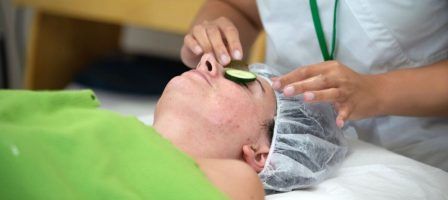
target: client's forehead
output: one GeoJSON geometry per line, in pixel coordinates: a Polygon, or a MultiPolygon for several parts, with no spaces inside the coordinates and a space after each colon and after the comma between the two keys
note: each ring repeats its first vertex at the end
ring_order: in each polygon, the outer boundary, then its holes
{"type": "Polygon", "coordinates": [[[259,80],[263,85],[263,86],[266,90],[269,89],[273,91],[272,86],[272,81],[268,78],[264,76],[260,75],[257,75],[257,80],[259,80]]]}
{"type": "Polygon", "coordinates": [[[273,110],[273,114],[272,117],[275,116],[277,104],[277,100],[275,95],[276,95],[273,88],[272,87],[272,81],[268,78],[264,76],[260,75],[257,75],[257,79],[259,82],[263,87],[265,91],[265,101],[267,101],[272,109],[273,110]]]}
{"type": "Polygon", "coordinates": [[[257,75],[257,79],[261,85],[262,85],[264,89],[266,94],[273,98],[275,100],[276,100],[275,95],[274,89],[272,87],[272,81],[268,78],[264,76],[260,75],[257,75]]]}

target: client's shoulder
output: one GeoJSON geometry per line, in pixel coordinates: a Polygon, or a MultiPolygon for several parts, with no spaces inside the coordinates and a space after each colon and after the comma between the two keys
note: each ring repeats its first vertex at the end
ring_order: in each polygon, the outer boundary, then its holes
{"type": "Polygon", "coordinates": [[[214,175],[225,175],[229,178],[231,177],[237,179],[242,179],[246,181],[260,182],[258,176],[254,170],[250,166],[245,163],[241,161],[230,159],[201,159],[203,158],[195,160],[203,172],[208,176],[209,174],[214,175]]]}
{"type": "Polygon", "coordinates": [[[250,166],[245,163],[241,161],[228,159],[197,159],[196,161],[200,168],[212,183],[222,191],[231,197],[231,199],[264,199],[264,192],[263,187],[256,173],[250,166]]]}

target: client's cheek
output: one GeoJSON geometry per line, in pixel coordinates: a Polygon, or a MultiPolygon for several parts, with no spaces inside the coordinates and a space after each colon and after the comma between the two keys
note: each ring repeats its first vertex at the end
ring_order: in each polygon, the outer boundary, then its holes
{"type": "Polygon", "coordinates": [[[241,127],[246,126],[250,121],[253,116],[252,115],[256,112],[255,105],[249,103],[249,102],[242,100],[238,100],[226,98],[220,98],[220,100],[216,101],[215,108],[211,111],[210,116],[210,121],[216,125],[222,126],[226,126],[229,128],[237,129],[241,129],[241,127]]]}

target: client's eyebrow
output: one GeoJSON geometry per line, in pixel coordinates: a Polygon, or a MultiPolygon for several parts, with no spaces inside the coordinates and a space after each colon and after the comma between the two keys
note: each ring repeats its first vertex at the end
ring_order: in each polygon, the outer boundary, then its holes
{"type": "Polygon", "coordinates": [[[267,132],[267,133],[270,143],[272,143],[273,136],[275,124],[275,119],[268,119],[270,120],[266,120],[263,125],[262,125],[267,132]]]}
{"type": "Polygon", "coordinates": [[[261,83],[258,79],[255,79],[260,86],[262,90],[263,93],[265,93],[265,90],[261,83]]]}

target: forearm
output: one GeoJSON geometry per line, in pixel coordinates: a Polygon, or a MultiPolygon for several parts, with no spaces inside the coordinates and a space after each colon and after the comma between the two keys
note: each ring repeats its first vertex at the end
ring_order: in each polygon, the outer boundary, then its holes
{"type": "Polygon", "coordinates": [[[255,0],[247,0],[243,1],[235,0],[207,0],[202,7],[199,12],[191,26],[192,28],[193,26],[199,24],[206,20],[209,21],[214,20],[220,17],[225,17],[234,23],[238,30],[245,55],[247,55],[247,53],[254,42],[262,27],[261,22],[259,18],[255,0]]]}
{"type": "Polygon", "coordinates": [[[377,115],[392,115],[415,116],[448,116],[448,59],[428,66],[419,68],[398,70],[382,74],[372,76],[375,81],[378,95],[378,111],[377,115]]]}

